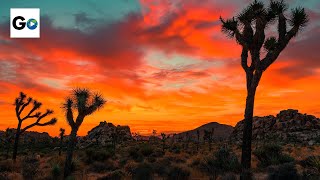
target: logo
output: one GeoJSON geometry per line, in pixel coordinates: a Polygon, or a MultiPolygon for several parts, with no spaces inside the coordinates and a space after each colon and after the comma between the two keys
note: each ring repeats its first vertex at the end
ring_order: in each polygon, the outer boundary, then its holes
{"type": "Polygon", "coordinates": [[[36,8],[11,8],[10,13],[11,26],[10,27],[10,37],[13,38],[40,38],[40,9],[36,8]]]}

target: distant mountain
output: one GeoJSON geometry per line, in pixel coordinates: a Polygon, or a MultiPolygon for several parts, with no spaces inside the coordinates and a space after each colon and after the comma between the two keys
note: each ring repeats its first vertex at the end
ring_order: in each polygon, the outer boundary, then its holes
{"type": "MultiPolygon", "coordinates": [[[[320,119],[312,115],[304,114],[298,112],[300,111],[291,109],[281,111],[275,116],[271,115],[262,117],[253,117],[253,140],[261,140],[261,142],[265,142],[265,140],[286,142],[307,144],[311,145],[317,143],[315,142],[320,142],[320,119]]],[[[233,141],[240,144],[242,139],[242,134],[244,123],[243,119],[242,121],[238,122],[230,138],[233,141]]]]}
{"type": "Polygon", "coordinates": [[[199,130],[200,136],[200,141],[203,141],[204,131],[211,131],[213,127],[214,131],[213,136],[214,140],[223,140],[228,139],[231,134],[232,133],[234,128],[232,126],[218,123],[216,122],[211,122],[206,124],[205,124],[195,129],[183,132],[175,135],[175,139],[179,139],[186,140],[187,136],[187,134],[190,138],[190,140],[195,141],[197,140],[197,130],[199,130]]]}

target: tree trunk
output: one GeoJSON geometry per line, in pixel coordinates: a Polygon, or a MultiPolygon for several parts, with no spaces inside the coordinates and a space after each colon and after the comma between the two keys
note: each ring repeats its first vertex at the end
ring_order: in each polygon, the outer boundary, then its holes
{"type": "Polygon", "coordinates": [[[67,150],[65,165],[64,170],[64,177],[66,177],[70,175],[72,170],[72,162],[73,152],[76,144],[77,128],[73,128],[70,134],[67,150]]]}
{"type": "Polygon", "coordinates": [[[252,124],[254,105],[254,101],[256,89],[256,87],[249,87],[247,94],[246,105],[245,113],[244,118],[245,116],[244,124],[243,135],[242,154],[241,163],[243,168],[245,169],[249,169],[251,166],[251,154],[252,134],[252,124]]]}
{"type": "Polygon", "coordinates": [[[15,139],[14,141],[13,154],[12,158],[14,162],[16,161],[18,146],[20,134],[21,124],[23,122],[19,121],[18,126],[16,130],[15,139]]]}
{"type": "Polygon", "coordinates": [[[61,137],[60,140],[60,145],[59,152],[59,156],[61,156],[61,154],[63,146],[63,137],[61,137]]]}

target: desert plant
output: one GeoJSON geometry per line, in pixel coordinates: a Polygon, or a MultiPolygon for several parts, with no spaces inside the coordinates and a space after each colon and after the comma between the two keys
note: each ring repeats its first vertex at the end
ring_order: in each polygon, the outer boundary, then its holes
{"type": "Polygon", "coordinates": [[[102,162],[108,159],[114,155],[114,151],[110,149],[105,150],[103,149],[96,149],[90,148],[85,151],[86,155],[86,163],[90,164],[91,163],[97,161],[102,162]]]}
{"type": "Polygon", "coordinates": [[[273,166],[269,167],[268,172],[269,170],[268,179],[269,180],[279,180],[284,179],[297,180],[301,179],[299,174],[297,173],[297,169],[296,169],[294,164],[292,163],[286,163],[281,165],[273,166]]]}
{"type": "Polygon", "coordinates": [[[290,15],[288,20],[285,15],[288,8],[284,1],[270,1],[269,7],[265,7],[264,3],[256,0],[235,17],[225,20],[220,17],[222,24],[222,32],[231,38],[235,38],[238,44],[240,44],[242,48],[241,59],[241,65],[245,72],[247,83],[246,82],[247,93],[246,104],[244,116],[243,141],[241,163],[244,169],[248,169],[251,167],[252,133],[252,124],[254,105],[254,101],[257,88],[263,73],[278,57],[288,44],[293,37],[297,36],[298,32],[304,27],[305,27],[308,21],[308,16],[305,12],[304,8],[299,7],[292,10],[291,17],[290,15]],[[278,22],[278,37],[273,37],[266,38],[265,33],[270,24],[275,22],[278,22]],[[267,52],[265,56],[261,57],[263,47],[267,52]],[[248,54],[250,51],[251,58],[250,65],[248,65],[248,54]],[[286,29],[290,27],[290,31],[286,29]]]}
{"type": "Polygon", "coordinates": [[[13,150],[13,154],[12,158],[15,162],[16,159],[19,141],[20,135],[26,131],[27,130],[35,126],[42,126],[53,125],[57,122],[57,118],[52,118],[52,119],[46,122],[42,123],[40,121],[47,116],[53,114],[53,110],[51,110],[47,109],[45,113],[38,112],[34,112],[40,109],[42,105],[42,103],[37,101],[30,97],[28,99],[26,94],[22,92],[20,92],[20,94],[18,98],[17,97],[14,104],[15,106],[15,111],[18,122],[17,128],[15,133],[15,137],[13,150]],[[33,105],[32,109],[28,112],[26,116],[22,117],[21,115],[23,111],[31,102],[33,105]],[[35,122],[22,128],[22,122],[28,120],[29,119],[36,119],[35,122]]]}
{"type": "Polygon", "coordinates": [[[153,179],[153,170],[150,164],[144,163],[139,164],[133,171],[132,176],[132,178],[135,180],[149,180],[153,179]]]}
{"type": "Polygon", "coordinates": [[[230,149],[226,148],[222,147],[224,148],[221,148],[216,152],[203,160],[205,161],[200,163],[200,168],[204,171],[211,175],[211,178],[215,179],[219,174],[222,174],[226,172],[238,172],[240,169],[240,164],[236,156],[230,149]]]}
{"type": "Polygon", "coordinates": [[[51,170],[52,179],[59,179],[62,173],[61,174],[61,169],[59,165],[60,164],[57,164],[53,165],[53,166],[51,170]]]}
{"type": "Polygon", "coordinates": [[[4,134],[4,138],[2,140],[3,143],[5,148],[6,154],[6,159],[8,159],[11,146],[14,135],[14,133],[13,129],[7,128],[4,134]]]}
{"type": "Polygon", "coordinates": [[[187,169],[179,166],[175,166],[171,167],[168,173],[168,178],[166,179],[171,180],[185,180],[189,179],[190,173],[191,175],[190,170],[187,169]]]}
{"type": "Polygon", "coordinates": [[[299,162],[305,168],[304,175],[306,178],[309,177],[313,177],[315,179],[320,177],[320,156],[310,156],[305,159],[299,162]]]}
{"type": "Polygon", "coordinates": [[[90,92],[90,91],[91,90],[78,88],[73,90],[71,94],[66,100],[63,107],[66,113],[65,113],[67,121],[71,128],[71,132],[69,138],[69,142],[68,142],[66,159],[65,163],[64,176],[65,177],[69,176],[71,172],[73,152],[76,144],[76,141],[77,133],[80,127],[86,116],[88,116],[92,114],[104,106],[105,102],[106,102],[104,98],[99,94],[90,92]],[[75,120],[73,110],[77,110],[77,117],[75,120]]]}
{"type": "Polygon", "coordinates": [[[276,144],[265,144],[254,151],[253,153],[257,158],[259,161],[258,166],[262,167],[266,167],[272,165],[276,165],[291,162],[295,160],[290,156],[286,154],[283,154],[281,146],[276,144]]]}
{"type": "Polygon", "coordinates": [[[166,133],[161,133],[162,149],[163,153],[165,152],[165,144],[166,140],[171,136],[164,134],[166,133]]]}
{"type": "Polygon", "coordinates": [[[30,157],[25,157],[22,162],[22,175],[24,179],[29,180],[35,179],[35,178],[39,172],[39,168],[40,164],[39,160],[36,157],[32,156],[28,156],[30,157]]]}
{"type": "Polygon", "coordinates": [[[106,176],[98,178],[97,180],[120,180],[124,179],[125,173],[123,171],[119,170],[114,170],[116,171],[113,171],[107,174],[106,176]]]}
{"type": "Polygon", "coordinates": [[[65,130],[66,129],[60,128],[60,135],[59,133],[60,138],[60,142],[59,155],[60,157],[63,147],[63,141],[65,130]]]}

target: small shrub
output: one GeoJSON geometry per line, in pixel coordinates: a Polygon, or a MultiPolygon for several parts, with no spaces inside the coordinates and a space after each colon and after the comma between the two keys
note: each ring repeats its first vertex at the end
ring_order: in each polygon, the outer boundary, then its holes
{"type": "Polygon", "coordinates": [[[87,159],[86,161],[87,163],[91,163],[95,161],[103,162],[104,161],[108,159],[114,155],[114,152],[111,150],[103,150],[91,149],[87,149],[86,152],[87,159]]]}
{"type": "Polygon", "coordinates": [[[99,180],[120,180],[124,178],[125,174],[125,173],[120,170],[115,170],[117,171],[114,171],[110,173],[109,172],[106,176],[99,178],[97,179],[99,180]]]}
{"type": "Polygon", "coordinates": [[[25,180],[34,179],[36,178],[39,171],[39,167],[40,165],[39,160],[32,156],[30,157],[25,157],[22,162],[22,175],[25,180]]]}
{"type": "Polygon", "coordinates": [[[145,163],[142,163],[138,165],[133,171],[132,178],[135,180],[149,180],[153,179],[153,170],[151,166],[149,164],[145,163]]]}
{"type": "Polygon", "coordinates": [[[154,151],[154,150],[152,146],[148,144],[144,144],[143,146],[142,144],[140,151],[142,155],[146,156],[150,156],[154,151]]]}
{"type": "Polygon", "coordinates": [[[218,174],[222,174],[226,172],[239,172],[239,171],[241,167],[239,162],[236,156],[230,149],[226,148],[220,148],[218,151],[213,154],[213,156],[210,156],[200,163],[200,169],[201,169],[206,172],[212,176],[212,178],[216,178],[218,174]]]}
{"type": "Polygon", "coordinates": [[[221,177],[220,179],[223,180],[237,180],[237,178],[235,174],[233,173],[228,173],[222,176],[221,177]]]}
{"type": "Polygon", "coordinates": [[[272,144],[267,144],[255,150],[253,153],[257,158],[259,161],[258,166],[262,167],[266,167],[272,165],[277,165],[290,162],[293,162],[294,160],[295,159],[290,156],[282,153],[282,148],[280,145],[272,144]]]}
{"type": "Polygon", "coordinates": [[[137,162],[142,162],[143,160],[143,156],[139,150],[139,148],[135,146],[132,146],[134,147],[130,147],[128,150],[128,153],[129,157],[136,161],[137,162]]]}
{"type": "Polygon", "coordinates": [[[284,163],[286,164],[282,164],[275,166],[270,166],[269,169],[268,180],[275,180],[286,179],[295,180],[299,180],[300,178],[299,174],[298,174],[294,164],[292,163],[284,163]]]}
{"type": "Polygon", "coordinates": [[[168,175],[168,180],[185,180],[189,179],[190,173],[190,171],[188,169],[180,167],[181,166],[174,166],[169,170],[168,175]]]}
{"type": "Polygon", "coordinates": [[[102,173],[103,172],[112,171],[118,168],[116,164],[114,163],[116,162],[114,162],[110,160],[111,161],[105,162],[93,162],[90,166],[89,170],[92,172],[102,173]]]}
{"type": "Polygon", "coordinates": [[[181,153],[181,148],[176,144],[175,144],[170,148],[170,152],[174,152],[173,153],[177,154],[181,153]]]}
{"type": "Polygon", "coordinates": [[[61,175],[61,169],[59,165],[57,164],[56,164],[52,167],[51,174],[54,180],[55,179],[59,179],[59,178],[61,175]]]}
{"type": "Polygon", "coordinates": [[[166,157],[165,159],[161,159],[156,162],[152,164],[153,170],[156,173],[160,176],[165,177],[163,176],[167,176],[169,169],[171,166],[171,161],[169,161],[166,157]]]}
{"type": "Polygon", "coordinates": [[[320,156],[311,156],[307,157],[304,161],[303,159],[300,163],[303,167],[308,168],[313,168],[317,170],[319,173],[320,171],[320,156]]]}
{"type": "Polygon", "coordinates": [[[6,161],[1,161],[0,164],[0,173],[7,172],[12,172],[13,170],[13,163],[11,161],[5,160],[6,161]]]}

